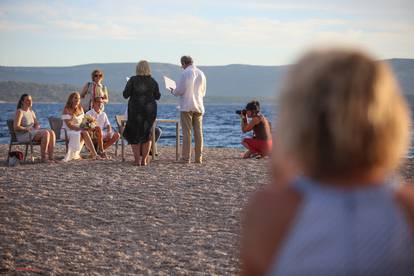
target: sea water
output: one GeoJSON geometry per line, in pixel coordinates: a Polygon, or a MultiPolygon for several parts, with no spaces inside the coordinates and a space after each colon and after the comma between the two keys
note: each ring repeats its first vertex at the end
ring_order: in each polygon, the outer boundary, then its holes
{"type": "MultiPolygon", "coordinates": [[[[205,104],[205,113],[203,120],[204,146],[209,147],[234,147],[242,148],[240,143],[243,137],[251,135],[251,132],[243,135],[240,125],[240,117],[235,112],[236,110],[243,109],[246,103],[233,103],[229,104],[205,104]]],[[[63,109],[64,105],[60,103],[33,103],[33,109],[42,128],[49,128],[48,116],[60,117],[63,109]]],[[[16,103],[0,103],[0,144],[9,144],[10,138],[7,126],[7,119],[14,118],[16,107],[16,103]]],[[[175,124],[165,123],[158,124],[162,129],[162,135],[158,142],[161,145],[175,145],[176,137],[175,124]]],[[[176,104],[158,104],[157,119],[175,119],[179,120],[180,114],[176,104]]],[[[114,129],[118,129],[115,120],[115,115],[124,115],[127,104],[107,104],[104,109],[114,129]]],[[[271,121],[274,114],[274,110],[270,104],[262,104],[262,113],[271,121]]]]}
{"type": "MultiPolygon", "coordinates": [[[[203,120],[204,146],[209,147],[223,147],[240,148],[244,147],[240,143],[243,138],[252,134],[251,132],[243,135],[240,125],[240,118],[234,111],[244,108],[245,103],[229,103],[225,104],[206,104],[203,120]]],[[[60,103],[33,103],[33,109],[42,127],[49,128],[47,117],[51,116],[60,117],[64,105],[60,103]]],[[[9,144],[10,138],[7,126],[7,120],[14,117],[16,110],[16,103],[0,103],[0,144],[9,144]]],[[[175,145],[176,138],[175,125],[168,123],[158,125],[162,128],[162,135],[158,142],[161,145],[166,145],[170,146],[175,145]]],[[[157,119],[174,119],[179,120],[179,112],[177,104],[158,104],[157,119]]],[[[115,121],[115,115],[124,115],[127,107],[127,104],[107,104],[104,109],[114,129],[117,129],[115,121]]],[[[262,113],[272,122],[276,113],[274,106],[270,104],[261,104],[262,113]]],[[[406,157],[414,158],[414,147],[411,147],[406,157]]]]}

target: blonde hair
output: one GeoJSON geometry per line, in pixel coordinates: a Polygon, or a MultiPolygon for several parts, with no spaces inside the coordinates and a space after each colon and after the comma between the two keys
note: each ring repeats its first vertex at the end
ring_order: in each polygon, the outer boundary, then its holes
{"type": "Polygon", "coordinates": [[[101,78],[103,81],[104,75],[103,71],[102,71],[98,69],[94,69],[96,70],[92,71],[91,76],[92,81],[94,81],[94,75],[96,74],[100,74],[101,76],[101,78]]]}
{"type": "Polygon", "coordinates": [[[73,99],[76,95],[80,98],[80,94],[78,92],[74,92],[70,94],[65,105],[65,108],[73,112],[73,113],[77,113],[81,109],[81,105],[79,102],[79,105],[74,108],[72,107],[73,99]]]}
{"type": "Polygon", "coordinates": [[[143,60],[139,61],[136,67],[136,74],[140,76],[150,76],[151,74],[151,70],[149,64],[146,60],[143,60]]]}
{"type": "Polygon", "coordinates": [[[297,64],[293,66],[279,98],[279,112],[277,120],[277,132],[280,146],[285,153],[292,154],[304,171],[311,177],[317,178],[341,176],[349,173],[380,169],[387,173],[393,170],[398,166],[408,147],[410,139],[411,116],[408,106],[400,91],[392,72],[386,64],[375,61],[367,55],[356,50],[333,49],[312,51],[302,57],[297,64]]]}

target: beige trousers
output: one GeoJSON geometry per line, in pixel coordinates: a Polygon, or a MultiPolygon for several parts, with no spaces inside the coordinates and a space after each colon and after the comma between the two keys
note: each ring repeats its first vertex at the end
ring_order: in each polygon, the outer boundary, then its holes
{"type": "Polygon", "coordinates": [[[192,128],[194,131],[195,157],[195,162],[202,162],[203,139],[202,122],[203,117],[201,113],[195,112],[181,112],[180,116],[181,118],[181,122],[183,138],[182,155],[182,160],[189,161],[191,157],[191,136],[192,128]]]}

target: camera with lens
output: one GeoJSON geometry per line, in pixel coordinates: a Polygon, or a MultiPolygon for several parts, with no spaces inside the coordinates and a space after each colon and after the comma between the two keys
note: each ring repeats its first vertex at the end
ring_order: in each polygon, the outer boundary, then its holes
{"type": "Polygon", "coordinates": [[[246,115],[246,109],[242,109],[244,110],[236,110],[235,113],[239,115],[242,115],[240,114],[245,115],[246,115]]]}

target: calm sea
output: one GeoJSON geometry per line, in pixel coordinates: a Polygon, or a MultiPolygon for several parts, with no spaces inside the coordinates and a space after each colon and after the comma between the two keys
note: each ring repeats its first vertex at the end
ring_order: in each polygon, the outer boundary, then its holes
{"type": "MultiPolygon", "coordinates": [[[[242,148],[240,143],[243,137],[251,135],[251,133],[243,134],[240,128],[240,121],[239,116],[235,114],[235,110],[244,108],[245,103],[233,103],[229,104],[207,104],[205,107],[206,110],[203,121],[204,137],[204,143],[206,147],[223,147],[242,148]]],[[[61,103],[34,103],[33,108],[42,127],[50,127],[47,118],[49,116],[60,117],[63,107],[61,103]]],[[[9,143],[9,136],[6,121],[14,116],[16,108],[16,103],[0,103],[0,143],[5,144],[9,143]]],[[[167,123],[158,125],[162,128],[163,133],[158,143],[162,145],[175,145],[175,125],[167,123]]],[[[158,114],[157,118],[164,119],[179,119],[179,112],[175,104],[158,104],[158,114]]],[[[126,104],[109,104],[105,106],[105,110],[111,122],[112,126],[116,128],[115,115],[123,115],[126,109],[126,104]]],[[[269,120],[273,119],[275,112],[271,104],[262,104],[262,112],[269,120]]],[[[414,147],[411,148],[407,157],[414,158],[414,147]]]]}
{"type": "MultiPolygon", "coordinates": [[[[240,145],[241,139],[247,135],[243,135],[240,128],[240,121],[239,116],[235,114],[235,110],[244,108],[245,102],[238,104],[208,104],[205,106],[206,112],[203,120],[204,138],[204,143],[206,147],[243,147],[240,145]]],[[[42,127],[49,127],[47,117],[51,116],[60,117],[63,107],[61,103],[34,103],[33,108],[42,127]]],[[[9,143],[9,136],[6,123],[7,119],[13,118],[15,113],[16,107],[16,103],[0,103],[0,143],[4,144],[9,143]]],[[[175,125],[166,123],[158,125],[162,128],[163,133],[158,143],[162,145],[175,145],[175,125]]],[[[158,118],[167,119],[179,119],[179,112],[176,105],[172,104],[158,104],[158,118]]],[[[126,108],[126,104],[109,104],[105,106],[105,110],[110,120],[113,127],[117,127],[114,119],[115,115],[123,115],[126,108]]],[[[262,104],[262,113],[271,120],[273,114],[273,109],[271,105],[262,104]]]]}

